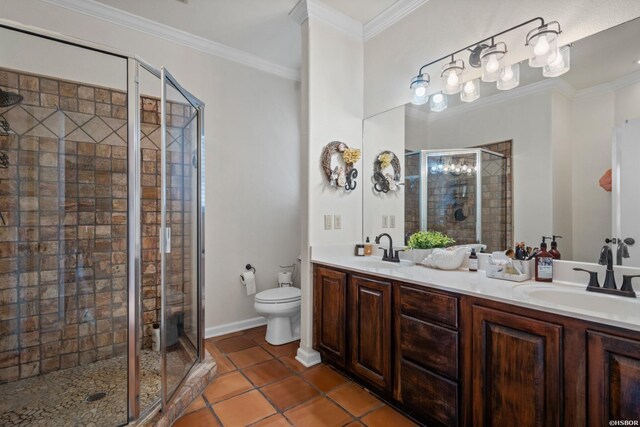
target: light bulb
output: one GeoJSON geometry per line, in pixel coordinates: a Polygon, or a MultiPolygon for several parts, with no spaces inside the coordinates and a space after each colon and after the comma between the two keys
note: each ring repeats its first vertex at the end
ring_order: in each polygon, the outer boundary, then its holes
{"type": "Polygon", "coordinates": [[[464,88],[464,92],[468,94],[472,94],[475,90],[475,86],[473,82],[474,81],[469,81],[465,83],[464,88]]]}
{"type": "Polygon", "coordinates": [[[496,72],[499,68],[499,62],[496,54],[495,54],[490,55],[490,56],[485,68],[486,68],[487,73],[492,73],[496,72]]]}
{"type": "Polygon", "coordinates": [[[510,81],[513,77],[514,76],[513,71],[511,66],[509,66],[505,68],[503,73],[501,77],[501,80],[507,82],[505,81],[510,81]]]}
{"type": "Polygon", "coordinates": [[[467,166],[465,163],[462,167],[462,170],[465,171],[466,171],[468,167],[467,166]]]}
{"type": "Polygon", "coordinates": [[[444,167],[444,173],[448,173],[449,171],[449,167],[444,167]]]}
{"type": "Polygon", "coordinates": [[[435,103],[439,103],[443,101],[443,95],[441,93],[437,93],[437,94],[433,96],[433,100],[435,103]]]}
{"type": "Polygon", "coordinates": [[[534,47],[534,51],[535,55],[540,56],[547,54],[549,50],[550,46],[546,36],[544,35],[540,35],[538,41],[534,47]]]}
{"type": "Polygon", "coordinates": [[[423,97],[426,93],[426,89],[424,86],[420,86],[415,89],[415,95],[419,97],[423,97]]]}
{"type": "Polygon", "coordinates": [[[556,54],[555,58],[549,65],[550,68],[561,68],[565,65],[564,64],[563,56],[559,54],[556,54]]]}
{"type": "Polygon", "coordinates": [[[453,71],[450,71],[447,78],[447,85],[450,86],[457,86],[459,79],[457,73],[453,71]]]}
{"type": "Polygon", "coordinates": [[[444,168],[444,164],[440,163],[438,165],[438,169],[441,170],[445,169],[444,168]]]}
{"type": "Polygon", "coordinates": [[[431,173],[436,173],[437,169],[437,168],[436,166],[432,166],[431,171],[433,172],[431,173]]]}

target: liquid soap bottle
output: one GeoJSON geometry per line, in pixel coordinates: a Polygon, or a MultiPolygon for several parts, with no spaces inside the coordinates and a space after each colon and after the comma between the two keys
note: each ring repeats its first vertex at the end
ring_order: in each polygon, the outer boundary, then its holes
{"type": "Polygon", "coordinates": [[[474,248],[472,248],[471,253],[469,257],[469,271],[473,272],[477,272],[478,270],[478,258],[476,252],[474,248]]]}
{"type": "Polygon", "coordinates": [[[541,282],[552,282],[553,276],[553,256],[547,250],[547,245],[546,241],[549,237],[543,236],[539,251],[535,256],[535,280],[541,282]]]}
{"type": "Polygon", "coordinates": [[[555,240],[563,237],[558,235],[553,235],[552,237],[551,248],[549,252],[553,258],[559,260],[561,259],[561,255],[557,248],[558,244],[559,243],[555,240]]]}
{"type": "Polygon", "coordinates": [[[370,241],[369,237],[366,237],[366,241],[364,245],[364,255],[367,256],[371,256],[373,251],[373,246],[370,241]]]}

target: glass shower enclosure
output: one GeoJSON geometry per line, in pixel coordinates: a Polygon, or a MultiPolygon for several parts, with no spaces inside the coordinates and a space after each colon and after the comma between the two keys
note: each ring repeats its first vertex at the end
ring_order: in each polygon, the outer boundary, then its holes
{"type": "Polygon", "coordinates": [[[457,244],[483,243],[487,246],[487,251],[504,250],[512,245],[508,242],[507,201],[507,164],[504,155],[480,148],[469,149],[427,150],[407,153],[405,160],[407,171],[405,178],[407,191],[405,199],[405,232],[409,235],[421,230],[442,232],[453,238],[457,244]]]}
{"type": "Polygon", "coordinates": [[[166,69],[153,67],[136,56],[13,23],[0,22],[0,425],[125,425],[167,406],[190,372],[203,360],[204,206],[203,194],[204,104],[185,89],[166,69]]]}

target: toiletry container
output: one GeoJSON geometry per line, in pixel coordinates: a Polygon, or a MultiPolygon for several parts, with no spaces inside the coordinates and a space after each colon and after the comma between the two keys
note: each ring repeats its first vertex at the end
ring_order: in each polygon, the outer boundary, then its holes
{"type": "Polygon", "coordinates": [[[477,272],[478,270],[478,258],[476,252],[474,248],[472,248],[471,253],[469,257],[469,271],[473,272],[477,272]]]}
{"type": "Polygon", "coordinates": [[[553,257],[547,250],[547,246],[546,239],[549,237],[543,237],[539,252],[535,256],[535,280],[541,282],[552,282],[553,276],[553,257]]]}
{"type": "Polygon", "coordinates": [[[561,259],[561,255],[557,247],[559,243],[555,240],[563,237],[562,236],[554,235],[552,237],[551,248],[549,252],[553,258],[558,260],[561,259]]]}
{"type": "Polygon", "coordinates": [[[373,246],[370,241],[370,237],[366,237],[366,241],[364,245],[364,252],[365,256],[371,256],[373,251],[373,246]]]}

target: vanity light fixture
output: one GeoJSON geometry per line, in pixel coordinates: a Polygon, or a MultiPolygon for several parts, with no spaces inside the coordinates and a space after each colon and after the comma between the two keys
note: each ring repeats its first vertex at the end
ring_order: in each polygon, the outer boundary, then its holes
{"type": "Polygon", "coordinates": [[[464,83],[461,93],[461,101],[466,102],[472,102],[478,99],[480,95],[479,87],[480,85],[480,79],[473,79],[475,80],[470,80],[464,83]]]}
{"type": "Polygon", "coordinates": [[[565,73],[569,70],[569,50],[568,45],[558,50],[558,37],[561,32],[560,24],[556,21],[546,23],[542,17],[536,17],[486,38],[426,64],[420,67],[418,75],[411,80],[412,103],[420,105],[428,101],[426,90],[430,80],[429,75],[425,70],[429,66],[445,60],[450,61],[442,67],[441,75],[442,81],[442,94],[449,95],[461,93],[461,100],[465,102],[471,102],[479,97],[480,79],[469,80],[462,85],[462,76],[465,70],[465,64],[463,60],[454,58],[463,52],[470,52],[468,64],[472,67],[482,69],[482,81],[489,82],[497,82],[498,89],[507,90],[519,86],[520,65],[505,63],[507,48],[505,42],[494,42],[498,37],[536,22],[537,27],[528,32],[525,39],[525,45],[530,49],[529,58],[529,66],[534,67],[545,67],[542,74],[546,77],[555,77],[565,73]]]}
{"type": "Polygon", "coordinates": [[[451,61],[443,66],[441,74],[442,79],[443,91],[444,94],[451,95],[459,93],[462,87],[462,81],[461,76],[465,68],[465,62],[461,59],[455,60],[453,56],[451,56],[451,61]]]}
{"type": "Polygon", "coordinates": [[[543,67],[543,75],[546,77],[557,77],[569,71],[570,67],[570,45],[566,45],[559,49],[555,59],[549,64],[543,67]]]}
{"type": "Polygon", "coordinates": [[[504,59],[507,52],[507,48],[505,43],[501,42],[494,44],[492,39],[492,45],[482,51],[480,56],[482,67],[481,65],[482,73],[482,81],[487,82],[496,82],[500,76],[501,69],[504,68],[504,59]]]}
{"type": "Polygon", "coordinates": [[[439,92],[431,96],[430,103],[430,107],[431,111],[437,112],[441,112],[447,108],[447,97],[441,92],[439,92]]]}
{"type": "Polygon", "coordinates": [[[430,82],[430,78],[429,74],[422,74],[422,73],[412,79],[410,86],[412,97],[412,103],[416,105],[422,105],[428,102],[429,97],[427,93],[427,88],[430,82]]]}
{"type": "Polygon", "coordinates": [[[543,24],[537,28],[532,30],[527,34],[525,45],[530,47],[529,66],[534,67],[543,67],[553,62],[558,54],[558,47],[557,42],[558,36],[561,32],[560,24],[555,20],[546,24],[543,24]]]}
{"type": "Polygon", "coordinates": [[[515,88],[519,85],[520,65],[519,63],[515,63],[517,64],[508,65],[503,68],[500,72],[500,76],[497,82],[497,88],[500,90],[507,90],[515,88]]]}

